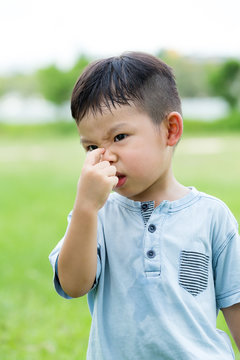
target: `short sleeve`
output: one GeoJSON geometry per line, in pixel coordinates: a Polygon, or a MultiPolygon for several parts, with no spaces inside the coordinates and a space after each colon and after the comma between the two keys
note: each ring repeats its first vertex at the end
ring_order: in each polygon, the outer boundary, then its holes
{"type": "Polygon", "coordinates": [[[94,290],[97,286],[99,281],[100,273],[101,275],[102,264],[101,257],[102,259],[101,254],[101,248],[100,244],[98,244],[97,251],[97,269],[96,276],[93,286],[91,290],[94,290]]]}
{"type": "MultiPolygon", "coordinates": [[[[64,242],[67,231],[71,221],[72,213],[72,211],[68,216],[68,224],[67,229],[64,236],[59,242],[55,248],[52,251],[49,256],[49,260],[52,266],[54,276],[53,277],[54,286],[57,293],[61,296],[66,299],[72,299],[70,296],[65,293],[61,286],[58,276],[58,257],[61,249],[64,242]]],[[[101,248],[100,244],[98,244],[97,251],[97,267],[96,278],[93,287],[94,288],[97,286],[99,277],[100,277],[101,271],[101,248]]],[[[99,239],[99,234],[100,226],[98,226],[98,237],[99,239]]]]}
{"type": "Polygon", "coordinates": [[[50,254],[49,256],[49,260],[52,266],[53,270],[53,275],[54,273],[53,280],[55,289],[58,294],[63,297],[67,299],[71,299],[71,297],[64,292],[59,281],[58,274],[58,259],[59,253],[61,249],[62,245],[64,241],[64,237],[57,245],[54,249],[50,254]]]}
{"type": "Polygon", "coordinates": [[[217,307],[219,309],[231,306],[237,303],[240,303],[240,238],[237,230],[231,233],[228,238],[223,245],[219,253],[215,262],[214,272],[215,276],[215,287],[217,307]]]}

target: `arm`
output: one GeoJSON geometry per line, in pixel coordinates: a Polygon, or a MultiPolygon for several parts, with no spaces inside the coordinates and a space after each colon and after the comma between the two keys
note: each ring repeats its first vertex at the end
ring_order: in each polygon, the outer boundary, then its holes
{"type": "Polygon", "coordinates": [[[62,288],[70,297],[77,297],[85,295],[91,288],[95,279],[97,267],[97,215],[98,211],[105,203],[113,187],[117,184],[118,179],[115,175],[117,169],[107,161],[101,161],[101,156],[105,150],[100,148],[88,153],[78,184],[77,194],[72,214],[72,218],[61,250],[59,255],[58,264],[58,276],[62,288]]]}
{"type": "Polygon", "coordinates": [[[230,331],[237,346],[240,352],[240,303],[238,303],[234,305],[226,308],[221,309],[223,313],[227,324],[230,331]]]}

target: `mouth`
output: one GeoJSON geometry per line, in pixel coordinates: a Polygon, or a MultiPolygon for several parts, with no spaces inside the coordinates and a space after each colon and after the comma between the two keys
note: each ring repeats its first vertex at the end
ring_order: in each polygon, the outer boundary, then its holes
{"type": "Polygon", "coordinates": [[[118,178],[118,182],[116,186],[116,188],[118,188],[124,185],[127,179],[127,177],[123,174],[117,172],[116,175],[118,178]]]}

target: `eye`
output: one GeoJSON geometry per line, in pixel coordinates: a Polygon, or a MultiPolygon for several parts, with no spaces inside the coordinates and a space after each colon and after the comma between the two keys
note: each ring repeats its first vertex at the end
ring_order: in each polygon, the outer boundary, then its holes
{"type": "Polygon", "coordinates": [[[118,134],[118,135],[114,137],[114,141],[117,142],[118,142],[126,138],[128,136],[125,134],[118,134]]]}
{"type": "Polygon", "coordinates": [[[86,148],[87,151],[92,151],[98,148],[96,145],[88,145],[86,148]]]}

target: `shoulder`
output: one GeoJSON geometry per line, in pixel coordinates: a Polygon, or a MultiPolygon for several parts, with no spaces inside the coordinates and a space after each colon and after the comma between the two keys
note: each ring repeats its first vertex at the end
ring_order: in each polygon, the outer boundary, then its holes
{"type": "Polygon", "coordinates": [[[199,192],[200,199],[201,205],[202,206],[204,211],[209,212],[209,216],[211,214],[215,219],[221,222],[229,221],[234,227],[238,226],[237,222],[233,214],[225,202],[220,199],[216,197],[203,192],[199,192]]]}
{"type": "Polygon", "coordinates": [[[221,200],[216,197],[209,195],[205,193],[201,192],[200,195],[200,201],[202,202],[201,211],[204,212],[204,217],[209,226],[212,241],[213,251],[216,259],[219,254],[230,242],[233,238],[238,236],[238,224],[234,216],[228,206],[221,200]]]}

